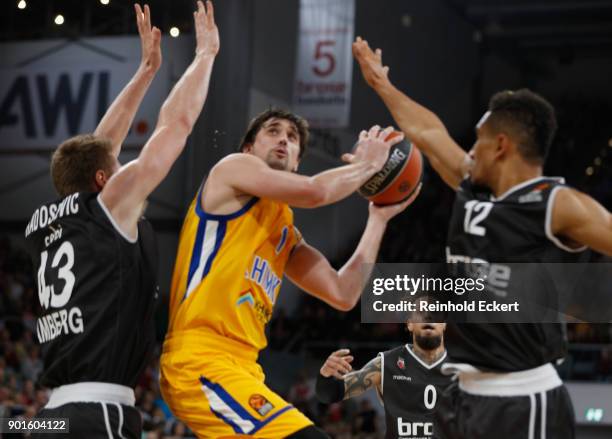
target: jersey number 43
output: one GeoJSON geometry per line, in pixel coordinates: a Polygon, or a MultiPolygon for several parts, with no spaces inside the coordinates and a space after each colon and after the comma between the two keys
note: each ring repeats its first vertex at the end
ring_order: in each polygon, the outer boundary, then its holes
{"type": "Polygon", "coordinates": [[[75,276],[72,270],[74,263],[74,248],[70,241],[64,241],[56,251],[51,255],[46,250],[41,253],[40,260],[40,265],[37,276],[38,282],[38,294],[41,306],[46,310],[50,306],[54,308],[59,308],[65,306],[68,302],[72,294],[75,283],[75,276]],[[45,276],[49,259],[51,259],[50,269],[54,269],[58,268],[57,278],[64,281],[64,285],[60,293],[56,294],[54,285],[48,285],[46,281],[45,276]]]}

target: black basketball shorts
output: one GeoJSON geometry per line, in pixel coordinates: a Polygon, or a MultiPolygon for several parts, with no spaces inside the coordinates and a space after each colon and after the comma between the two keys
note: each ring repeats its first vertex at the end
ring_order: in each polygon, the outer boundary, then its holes
{"type": "Polygon", "coordinates": [[[36,419],[53,418],[69,418],[69,433],[41,433],[32,435],[32,438],[43,439],[73,439],[107,439],[111,438],[116,439],[124,438],[129,439],[140,439],[142,430],[142,418],[140,412],[134,407],[112,402],[75,402],[66,404],[50,409],[44,409],[37,414],[36,419]]]}
{"type": "Polygon", "coordinates": [[[454,382],[440,395],[437,405],[434,425],[436,439],[575,439],[575,418],[571,400],[566,388],[562,385],[548,391],[520,396],[484,396],[467,393],[459,388],[458,383],[454,382]]]}

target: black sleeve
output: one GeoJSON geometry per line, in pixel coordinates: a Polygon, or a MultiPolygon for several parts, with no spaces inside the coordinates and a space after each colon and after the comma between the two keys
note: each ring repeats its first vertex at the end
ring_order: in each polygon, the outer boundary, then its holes
{"type": "Polygon", "coordinates": [[[332,376],[327,378],[320,374],[317,376],[316,387],[316,395],[319,401],[327,404],[340,401],[344,398],[345,390],[343,380],[339,380],[332,376]]]}

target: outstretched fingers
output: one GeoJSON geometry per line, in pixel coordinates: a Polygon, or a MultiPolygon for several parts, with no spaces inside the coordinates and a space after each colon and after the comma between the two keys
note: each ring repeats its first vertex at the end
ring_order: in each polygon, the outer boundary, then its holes
{"type": "Polygon", "coordinates": [[[144,32],[150,32],[151,30],[151,22],[150,9],[147,3],[144,6],[143,28],[144,32]]]}
{"type": "Polygon", "coordinates": [[[379,125],[375,125],[370,128],[368,135],[371,138],[375,138],[379,135],[381,128],[379,125]]]}
{"type": "Polygon", "coordinates": [[[200,28],[206,14],[206,11],[203,2],[199,0],[197,2],[197,9],[194,13],[194,18],[197,30],[198,29],[200,28]]]}
{"type": "Polygon", "coordinates": [[[137,25],[138,31],[140,35],[143,35],[144,31],[143,26],[144,15],[142,10],[139,4],[135,3],[134,6],[137,21],[137,25]]]}
{"type": "Polygon", "coordinates": [[[206,21],[208,26],[212,26],[215,24],[214,15],[214,7],[212,1],[208,0],[207,0],[206,5],[207,12],[206,15],[206,21]]]}
{"type": "Polygon", "coordinates": [[[379,136],[382,140],[386,140],[390,134],[394,131],[394,128],[392,126],[388,126],[383,130],[381,131],[379,136]]]}
{"type": "Polygon", "coordinates": [[[153,40],[153,44],[156,46],[159,46],[161,39],[161,33],[160,29],[155,26],[152,29],[153,40]]]}

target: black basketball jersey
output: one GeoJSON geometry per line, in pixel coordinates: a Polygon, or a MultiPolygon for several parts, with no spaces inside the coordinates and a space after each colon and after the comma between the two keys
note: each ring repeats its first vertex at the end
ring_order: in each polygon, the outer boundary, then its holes
{"type": "MultiPolygon", "coordinates": [[[[448,262],[463,264],[482,262],[497,263],[507,263],[580,262],[587,255],[582,249],[570,249],[551,233],[551,216],[555,193],[564,185],[563,178],[539,177],[515,186],[496,199],[489,192],[476,189],[468,179],[463,181],[457,193],[450,224],[446,252],[448,262]]],[[[498,371],[515,371],[533,368],[563,358],[566,352],[565,326],[555,323],[487,324],[462,324],[450,323],[447,327],[445,338],[450,362],[470,364],[483,369],[498,371]]]]}
{"type": "Polygon", "coordinates": [[[40,310],[36,325],[36,336],[43,349],[44,369],[40,383],[51,388],[66,384],[91,381],[113,383],[134,387],[152,352],[155,340],[153,315],[157,296],[157,246],[152,228],[144,219],[138,223],[138,238],[132,243],[116,226],[110,214],[100,202],[97,193],[75,193],[64,198],[41,206],[34,213],[26,229],[25,235],[37,275],[36,280],[40,310]]]}
{"type": "Polygon", "coordinates": [[[384,404],[387,431],[385,437],[387,439],[434,439],[434,412],[438,396],[446,386],[450,384],[451,378],[441,373],[441,366],[446,358],[446,353],[436,362],[430,365],[422,361],[412,350],[412,345],[405,345],[380,354],[382,358],[382,397],[384,404]]]}

